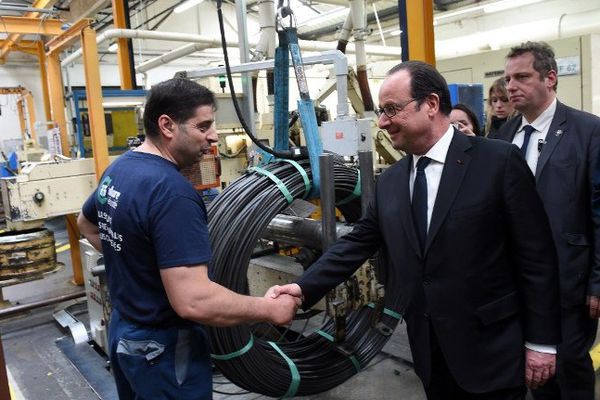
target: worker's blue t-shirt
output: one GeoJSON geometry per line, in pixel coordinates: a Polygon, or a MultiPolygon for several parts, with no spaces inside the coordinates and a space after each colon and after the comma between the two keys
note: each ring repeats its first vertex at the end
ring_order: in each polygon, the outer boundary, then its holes
{"type": "Polygon", "coordinates": [[[170,305],[158,270],[165,268],[208,264],[211,256],[206,209],[201,197],[187,180],[179,172],[175,164],[157,155],[130,151],[117,158],[106,170],[97,189],[84,204],[82,211],[86,218],[99,226],[111,303],[128,320],[141,324],[160,327],[175,326],[187,324],[175,312],[170,305]]]}

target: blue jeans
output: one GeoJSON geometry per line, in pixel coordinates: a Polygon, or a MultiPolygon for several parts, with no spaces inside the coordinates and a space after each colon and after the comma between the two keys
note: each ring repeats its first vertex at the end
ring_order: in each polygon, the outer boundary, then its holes
{"type": "Polygon", "coordinates": [[[120,400],[212,400],[212,372],[208,341],[205,331],[201,326],[197,325],[183,329],[175,327],[171,328],[157,328],[138,325],[122,318],[118,310],[113,309],[109,326],[109,337],[110,359],[120,400]]]}

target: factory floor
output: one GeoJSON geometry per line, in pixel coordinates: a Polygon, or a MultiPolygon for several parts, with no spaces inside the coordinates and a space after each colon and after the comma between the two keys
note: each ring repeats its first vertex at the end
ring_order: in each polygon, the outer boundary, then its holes
{"type": "MultiPolygon", "coordinates": [[[[61,327],[52,317],[53,313],[66,307],[79,320],[87,324],[87,309],[84,297],[59,304],[44,307],[22,314],[0,319],[0,331],[7,369],[12,400],[66,400],[70,399],[85,400],[90,399],[117,400],[114,384],[102,355],[86,343],[75,345],[69,332],[61,327]]],[[[409,349],[404,325],[399,325],[389,342],[367,367],[345,383],[325,393],[298,398],[319,400],[390,399],[418,400],[425,399],[421,384],[411,366],[409,349]]],[[[78,292],[84,288],[71,284],[72,272],[69,252],[66,245],[68,241],[62,218],[49,221],[48,226],[55,234],[59,261],[66,263],[62,269],[39,280],[6,287],[2,289],[3,298],[13,305],[29,303],[47,298],[78,292]]],[[[214,399],[265,400],[271,398],[259,394],[249,393],[229,382],[216,371],[214,377],[214,399]]],[[[596,357],[600,360],[600,346],[594,349],[596,357]]]]}

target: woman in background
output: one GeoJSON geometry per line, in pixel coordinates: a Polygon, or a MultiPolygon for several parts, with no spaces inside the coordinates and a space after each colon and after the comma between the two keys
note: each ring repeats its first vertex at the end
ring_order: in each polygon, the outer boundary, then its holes
{"type": "Polygon", "coordinates": [[[466,135],[471,136],[481,136],[482,134],[479,123],[477,117],[473,111],[468,106],[464,104],[458,103],[453,106],[450,115],[450,122],[460,131],[466,135]]]}
{"type": "Polygon", "coordinates": [[[487,107],[487,114],[485,130],[485,136],[489,136],[493,137],[500,127],[509,119],[513,117],[516,113],[511,102],[509,100],[505,84],[504,78],[498,78],[491,86],[488,92],[487,107]]]}

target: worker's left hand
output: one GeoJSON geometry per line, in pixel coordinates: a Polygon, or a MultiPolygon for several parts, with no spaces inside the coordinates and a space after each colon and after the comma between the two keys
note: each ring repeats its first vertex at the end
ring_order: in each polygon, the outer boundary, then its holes
{"type": "Polygon", "coordinates": [[[526,385],[531,389],[535,389],[543,385],[550,378],[555,375],[556,359],[556,355],[554,354],[539,352],[526,348],[526,358],[526,372],[525,370],[526,385]]]}
{"type": "Polygon", "coordinates": [[[600,316],[600,296],[596,296],[591,295],[587,296],[587,301],[586,303],[589,307],[589,312],[590,318],[594,319],[598,319],[600,316]]]}

